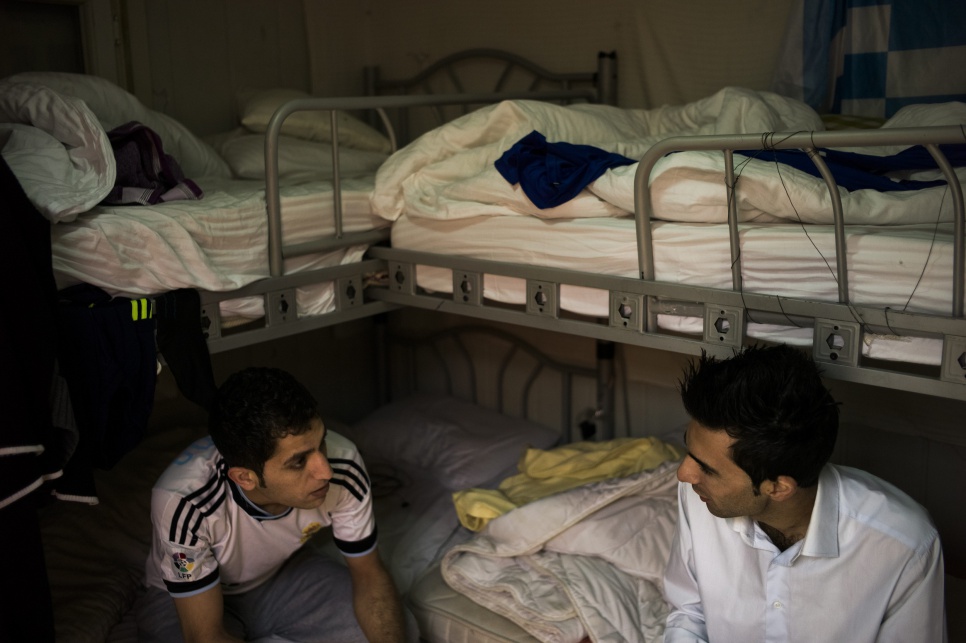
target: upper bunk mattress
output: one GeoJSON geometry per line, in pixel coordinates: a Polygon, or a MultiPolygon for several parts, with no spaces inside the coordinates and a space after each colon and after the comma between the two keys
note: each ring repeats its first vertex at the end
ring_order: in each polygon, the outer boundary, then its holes
{"type": "MultiPolygon", "coordinates": [[[[440,220],[403,216],[392,227],[392,244],[395,248],[636,278],[639,274],[634,219],[627,218],[562,219],[552,220],[513,216],[485,216],[456,220],[440,220]]],[[[952,305],[952,225],[917,225],[899,226],[849,226],[846,231],[849,273],[849,293],[852,303],[919,312],[949,313],[952,305]]],[[[833,227],[818,225],[746,224],[739,228],[744,291],[832,302],[838,301],[833,227]]],[[[652,227],[656,281],[731,290],[731,258],[728,225],[655,222],[652,227]]],[[[876,338],[867,338],[865,349],[869,356],[938,365],[942,347],[921,338],[876,338]]],[[[608,291],[564,284],[560,288],[560,308],[577,314],[607,318],[610,312],[608,291]]],[[[483,280],[484,296],[493,301],[522,304],[527,300],[525,279],[487,274],[483,280]]],[[[748,336],[803,345],[811,342],[812,330],[753,323],[748,324],[748,336]]],[[[452,292],[451,271],[419,264],[416,271],[417,283],[429,291],[452,292]]],[[[663,329],[700,334],[702,319],[660,315],[658,321],[663,329]]]]}
{"type": "MultiPolygon", "coordinates": [[[[198,180],[206,195],[199,201],[173,201],[151,206],[98,206],[70,221],[52,225],[53,266],[59,289],[80,282],[95,285],[116,296],[149,296],[180,288],[193,288],[217,292],[230,291],[269,276],[268,233],[265,193],[262,183],[211,177],[198,180]]],[[[283,244],[296,244],[335,236],[332,182],[326,181],[282,185],[281,192],[283,244]]],[[[385,227],[388,222],[371,214],[368,197],[372,187],[372,177],[347,179],[342,181],[343,233],[361,232],[385,227]]],[[[366,247],[358,246],[284,260],[285,273],[360,261],[366,247]]],[[[223,313],[251,317],[261,316],[261,299],[223,306],[223,313]]],[[[318,314],[331,305],[331,294],[327,302],[312,303],[305,297],[299,297],[301,314],[318,314]]]]}

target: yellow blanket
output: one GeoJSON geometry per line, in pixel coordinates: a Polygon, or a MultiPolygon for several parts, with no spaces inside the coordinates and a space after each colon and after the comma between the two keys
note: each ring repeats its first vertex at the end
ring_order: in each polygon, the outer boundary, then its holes
{"type": "Polygon", "coordinates": [[[656,467],[666,461],[679,459],[685,454],[682,449],[655,438],[620,438],[604,442],[579,442],[565,445],[549,450],[527,449],[518,466],[520,473],[503,480],[496,490],[474,488],[455,492],[453,498],[460,522],[470,530],[479,531],[491,520],[529,502],[588,483],[606,479],[624,477],[656,467]]]}

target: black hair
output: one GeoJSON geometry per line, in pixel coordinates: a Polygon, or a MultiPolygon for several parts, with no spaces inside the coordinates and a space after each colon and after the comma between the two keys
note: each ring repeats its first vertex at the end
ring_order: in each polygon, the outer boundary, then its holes
{"type": "Polygon", "coordinates": [[[730,451],[733,461],[750,476],[756,492],[764,480],[775,480],[781,475],[791,476],[801,488],[817,485],[819,474],[833,453],[838,431],[838,405],[822,381],[819,368],[804,352],[786,345],[768,346],[751,346],[737,352],[731,358],[719,360],[703,352],[699,360],[689,365],[680,384],[681,400],[692,419],[707,429],[724,431],[735,440],[730,451]]]}
{"type": "Polygon", "coordinates": [[[214,443],[230,467],[243,467],[255,471],[261,483],[265,464],[274,454],[278,440],[288,435],[299,435],[311,429],[313,419],[318,418],[317,402],[310,392],[289,373],[280,369],[263,367],[250,367],[232,375],[218,388],[209,418],[209,430],[214,443]]]}

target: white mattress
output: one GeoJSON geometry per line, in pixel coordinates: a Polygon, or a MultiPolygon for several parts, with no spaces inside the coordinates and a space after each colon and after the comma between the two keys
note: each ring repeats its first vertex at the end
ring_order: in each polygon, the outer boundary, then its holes
{"type": "MultiPolygon", "coordinates": [[[[210,177],[196,181],[206,193],[200,201],[176,201],[150,206],[98,206],[69,223],[61,222],[52,227],[53,266],[59,289],[80,281],[98,286],[115,296],[149,296],[180,288],[193,288],[220,292],[233,290],[268,276],[267,218],[263,183],[210,177]]],[[[283,219],[283,241],[288,245],[335,235],[331,181],[282,185],[281,196],[283,219]]],[[[371,214],[368,197],[372,187],[372,177],[343,180],[343,232],[361,232],[386,226],[387,222],[371,214]]],[[[356,262],[363,257],[364,245],[285,260],[286,273],[356,262]]],[[[319,314],[331,310],[334,298],[331,283],[298,289],[299,314],[319,314]]],[[[222,315],[254,318],[263,315],[262,298],[223,301],[222,315]]]]}
{"type": "Polygon", "coordinates": [[[449,587],[440,574],[440,568],[436,564],[420,577],[407,597],[408,606],[416,617],[420,631],[421,639],[430,643],[534,643],[538,640],[508,619],[476,603],[449,587]]]}
{"type": "MultiPolygon", "coordinates": [[[[396,248],[576,270],[591,273],[637,277],[638,267],[634,221],[630,218],[543,219],[514,216],[484,216],[451,221],[403,216],[392,227],[392,246],[396,248]]],[[[919,312],[948,313],[951,309],[952,240],[951,225],[917,225],[897,226],[849,226],[847,233],[850,296],[853,303],[919,312]]],[[[833,228],[825,225],[742,224],[741,241],[744,290],[833,302],[837,300],[833,228]]],[[[727,225],[659,222],[652,225],[658,281],[731,289],[730,250],[727,225]]],[[[867,336],[863,348],[870,357],[938,365],[941,360],[941,343],[923,338],[867,336]]],[[[561,309],[594,317],[608,317],[608,292],[576,286],[561,285],[561,309]]],[[[524,279],[484,275],[484,296],[496,302],[525,304],[526,286],[524,279]]],[[[748,336],[805,345],[811,342],[812,330],[750,323],[748,336]]],[[[450,270],[418,265],[417,284],[430,291],[452,292],[450,270]]],[[[688,333],[701,333],[701,318],[659,315],[660,327],[688,333]]]]}

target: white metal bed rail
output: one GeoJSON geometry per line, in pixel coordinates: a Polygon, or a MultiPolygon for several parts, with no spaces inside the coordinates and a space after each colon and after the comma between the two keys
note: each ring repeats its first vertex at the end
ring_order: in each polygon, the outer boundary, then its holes
{"type": "MultiPolygon", "coordinates": [[[[300,99],[285,103],[273,115],[268,125],[265,141],[266,169],[266,197],[268,216],[269,267],[271,276],[276,277],[283,275],[283,258],[319,251],[319,244],[304,244],[298,247],[284,248],[282,242],[282,227],[278,165],[278,146],[282,125],[289,116],[300,111],[331,111],[333,171],[333,201],[336,231],[335,238],[328,242],[329,249],[335,245],[344,247],[373,241],[373,234],[358,235],[344,234],[342,230],[343,215],[341,200],[337,111],[382,110],[398,107],[484,103],[488,104],[509,99],[562,100],[585,99],[591,101],[596,99],[597,93],[591,89],[568,89],[534,92],[525,91],[509,93],[461,94],[402,96],[380,96],[300,99]]],[[[378,240],[388,239],[388,231],[373,233],[378,240]]],[[[383,120],[391,136],[394,136],[388,120],[383,120]]]]}
{"type": "MultiPolygon", "coordinates": [[[[653,244],[651,234],[653,210],[648,182],[656,162],[668,153],[688,151],[722,151],[725,157],[725,181],[732,260],[732,278],[734,290],[741,291],[741,269],[738,242],[737,204],[733,152],[739,150],[797,149],[806,151],[825,181],[832,199],[839,303],[849,304],[847,255],[845,237],[845,223],[837,183],[819,153],[819,148],[923,144],[943,173],[952,196],[954,211],[954,244],[952,308],[951,315],[956,318],[964,317],[964,232],[966,225],[962,187],[949,161],[939,148],[940,144],[966,143],[966,130],[958,126],[866,130],[673,137],[659,142],[649,149],[641,159],[635,177],[635,209],[640,277],[646,280],[654,280],[653,244]]],[[[647,323],[651,330],[657,322],[650,313],[647,323]]]]}

